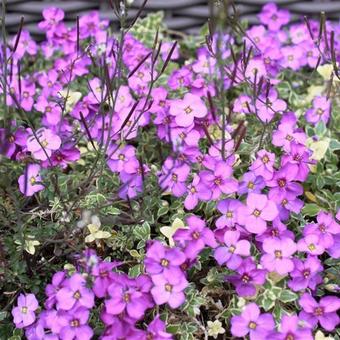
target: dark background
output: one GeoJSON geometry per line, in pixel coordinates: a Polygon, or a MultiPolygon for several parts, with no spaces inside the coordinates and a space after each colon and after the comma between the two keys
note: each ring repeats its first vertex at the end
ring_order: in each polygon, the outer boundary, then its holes
{"type": "MultiPolygon", "coordinates": [[[[25,29],[28,29],[35,37],[42,33],[37,28],[35,24],[41,20],[41,13],[43,9],[49,6],[54,6],[62,8],[66,13],[66,20],[74,23],[77,16],[92,10],[100,10],[102,18],[108,18],[118,25],[117,20],[111,10],[109,4],[109,0],[59,0],[55,1],[47,0],[34,1],[26,0],[7,0],[6,23],[7,31],[12,34],[17,32],[21,17],[24,16],[25,20],[25,29]]],[[[210,12],[211,4],[220,0],[148,0],[146,7],[144,12],[163,10],[165,11],[165,22],[170,29],[182,31],[188,33],[193,33],[198,32],[199,28],[206,22],[210,12]]],[[[276,0],[272,1],[262,0],[234,0],[241,17],[246,19],[252,24],[257,22],[256,15],[264,4],[271,2],[275,2],[281,6],[290,10],[293,15],[293,20],[305,15],[310,17],[319,15],[321,11],[325,11],[328,19],[340,20],[340,0],[276,0]]],[[[144,0],[135,0],[129,15],[133,17],[144,0]]]]}

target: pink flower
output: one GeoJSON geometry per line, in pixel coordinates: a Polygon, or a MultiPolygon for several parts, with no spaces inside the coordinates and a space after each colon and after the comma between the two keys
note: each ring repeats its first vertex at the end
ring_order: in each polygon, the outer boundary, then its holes
{"type": "Polygon", "coordinates": [[[268,152],[264,149],[257,152],[257,157],[255,161],[251,164],[250,170],[252,170],[256,176],[262,176],[265,180],[269,180],[272,179],[274,171],[275,154],[273,153],[268,152]]]}
{"type": "Polygon", "coordinates": [[[323,245],[321,243],[320,237],[316,234],[308,234],[303,238],[299,240],[297,244],[298,250],[298,251],[302,252],[306,252],[310,254],[311,255],[320,255],[324,253],[325,249],[323,245]]]}
{"type": "Polygon", "coordinates": [[[340,320],[337,312],[340,308],[340,299],[336,297],[330,296],[326,296],[320,299],[319,304],[310,294],[306,293],[300,298],[299,303],[303,310],[300,314],[300,319],[305,321],[313,328],[317,325],[318,321],[324,329],[328,331],[333,331],[338,324],[340,320]]]}
{"type": "Polygon", "coordinates": [[[259,234],[263,233],[267,227],[267,221],[273,221],[278,214],[278,210],[276,204],[268,199],[266,195],[250,193],[247,198],[247,205],[239,208],[238,214],[239,218],[238,219],[240,224],[245,226],[248,231],[252,233],[259,234]]]}
{"type": "Polygon", "coordinates": [[[23,328],[28,326],[34,323],[36,316],[35,317],[35,312],[38,308],[38,302],[34,294],[30,294],[26,295],[20,294],[17,301],[18,305],[12,309],[12,315],[17,328],[23,328]]]}
{"type": "Polygon", "coordinates": [[[52,130],[48,129],[40,128],[36,133],[38,141],[34,135],[30,136],[27,141],[27,150],[31,152],[36,159],[41,160],[47,160],[51,155],[53,150],[58,150],[61,144],[61,140],[59,136],[55,134],[52,130]]]}
{"type": "Polygon", "coordinates": [[[176,100],[171,102],[170,107],[170,114],[175,116],[175,122],[180,126],[187,127],[193,124],[195,118],[204,118],[208,112],[206,107],[204,103],[201,98],[197,96],[190,93],[187,93],[182,100],[176,100]]]}
{"type": "Polygon", "coordinates": [[[322,96],[318,96],[314,98],[313,103],[313,108],[310,109],[306,111],[305,117],[308,122],[315,125],[320,121],[322,121],[326,124],[327,124],[330,117],[331,107],[331,101],[326,97],[322,96]]]}
{"type": "Polygon", "coordinates": [[[246,240],[240,240],[240,232],[236,231],[227,231],[224,235],[224,240],[225,246],[222,246],[215,249],[214,256],[217,262],[221,265],[225,263],[229,269],[235,269],[239,267],[242,262],[242,256],[250,256],[250,243],[246,240]]]}
{"type": "Polygon", "coordinates": [[[258,16],[261,22],[262,23],[267,25],[269,30],[277,32],[276,31],[280,30],[281,26],[285,25],[289,22],[290,18],[290,14],[288,10],[282,9],[278,9],[277,5],[274,3],[267,3],[262,9],[260,14],[258,16]]]}
{"type": "Polygon", "coordinates": [[[185,299],[185,294],[183,292],[188,285],[188,281],[185,279],[184,275],[174,275],[169,271],[162,274],[154,275],[153,274],[152,279],[154,286],[151,290],[151,293],[157,305],[161,305],[167,302],[171,308],[177,308],[184,303],[185,299]]]}
{"type": "Polygon", "coordinates": [[[284,275],[290,272],[294,269],[294,263],[290,257],[296,252],[296,244],[292,239],[288,238],[283,238],[281,239],[265,239],[262,246],[265,253],[261,258],[261,263],[266,270],[270,271],[274,271],[281,275],[284,275]]]}
{"type": "Polygon", "coordinates": [[[262,340],[266,339],[270,332],[274,330],[275,326],[274,320],[272,315],[268,313],[260,314],[260,309],[255,303],[251,303],[246,306],[241,314],[237,316],[233,316],[231,320],[231,332],[233,336],[240,337],[245,337],[248,333],[250,340],[262,340]]]}
{"type": "Polygon", "coordinates": [[[26,168],[24,174],[20,176],[18,180],[19,186],[20,191],[26,196],[31,196],[35,193],[40,191],[44,189],[44,185],[40,184],[42,180],[40,176],[40,172],[41,168],[38,164],[29,164],[26,168]]]}

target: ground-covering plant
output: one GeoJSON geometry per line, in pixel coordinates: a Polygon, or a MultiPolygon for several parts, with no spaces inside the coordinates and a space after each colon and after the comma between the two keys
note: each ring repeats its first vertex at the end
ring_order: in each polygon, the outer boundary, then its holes
{"type": "Polygon", "coordinates": [[[0,339],[7,339],[163,339],[228,339],[232,338],[267,339],[340,339],[339,311],[340,204],[338,163],[340,114],[338,61],[340,57],[340,26],[321,17],[320,21],[307,19],[290,24],[290,13],[272,4],[265,5],[259,15],[260,24],[248,27],[220,3],[219,14],[197,37],[183,37],[176,42],[163,25],[162,13],[155,13],[144,19],[130,19],[125,2],[112,1],[112,11],[120,18],[121,28],[118,34],[95,12],[79,17],[73,28],[64,24],[64,11],[52,7],[45,10],[39,28],[46,33],[46,40],[36,43],[22,24],[16,36],[8,40],[4,34],[1,55],[1,172],[0,305],[0,339]]]}

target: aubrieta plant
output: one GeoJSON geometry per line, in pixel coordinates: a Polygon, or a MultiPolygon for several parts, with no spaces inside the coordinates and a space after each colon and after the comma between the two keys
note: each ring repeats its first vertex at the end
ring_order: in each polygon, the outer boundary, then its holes
{"type": "Polygon", "coordinates": [[[4,34],[0,54],[1,65],[0,150],[0,222],[0,339],[77,340],[98,339],[109,340],[216,339],[285,340],[340,339],[339,317],[340,301],[340,204],[338,162],[339,151],[340,99],[340,26],[321,17],[319,21],[306,18],[290,24],[290,13],[271,3],[265,5],[259,15],[260,24],[249,27],[221,2],[217,11],[219,15],[194,38],[164,28],[162,13],[155,13],[141,20],[143,5],[134,18],[125,1],[111,1],[112,10],[122,23],[118,32],[95,11],[79,17],[71,28],[64,21],[64,13],[60,8],[47,7],[37,28],[46,33],[45,41],[35,42],[22,21],[17,35],[11,38],[4,34]]]}

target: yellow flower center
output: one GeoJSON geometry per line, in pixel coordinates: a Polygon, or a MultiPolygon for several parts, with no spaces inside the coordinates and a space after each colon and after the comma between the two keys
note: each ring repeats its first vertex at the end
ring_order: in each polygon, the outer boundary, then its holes
{"type": "Polygon", "coordinates": [[[173,286],[167,283],[166,285],[165,283],[165,289],[167,292],[171,292],[173,287],[171,287],[173,286]]]}

